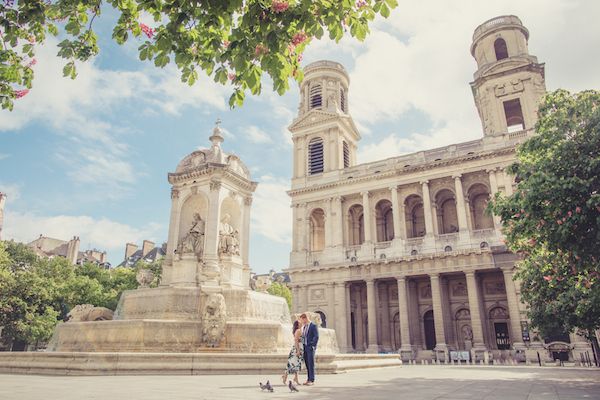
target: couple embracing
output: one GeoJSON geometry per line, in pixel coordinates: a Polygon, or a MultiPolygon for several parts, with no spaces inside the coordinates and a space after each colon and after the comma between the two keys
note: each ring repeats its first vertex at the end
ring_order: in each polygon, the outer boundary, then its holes
{"type": "Polygon", "coordinates": [[[303,360],[307,370],[307,381],[302,385],[313,385],[315,377],[315,353],[319,337],[318,329],[317,325],[310,321],[306,313],[302,313],[293,325],[294,343],[289,353],[286,370],[281,378],[285,384],[289,375],[294,375],[294,381],[299,385],[298,377],[298,373],[301,369],[303,360]]]}

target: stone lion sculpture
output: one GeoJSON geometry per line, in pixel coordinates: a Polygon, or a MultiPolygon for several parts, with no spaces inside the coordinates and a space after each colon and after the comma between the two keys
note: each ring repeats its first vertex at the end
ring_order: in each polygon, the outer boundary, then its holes
{"type": "Polygon", "coordinates": [[[97,307],[90,304],[82,304],[80,305],[76,305],[67,315],[67,322],[78,322],[97,321],[112,320],[113,318],[114,312],[108,308],[102,307],[97,307]]]}
{"type": "Polygon", "coordinates": [[[226,320],[226,307],[225,300],[222,294],[218,293],[213,293],[208,296],[204,309],[202,320],[202,340],[205,345],[209,347],[218,347],[224,338],[225,334],[226,320]]]}

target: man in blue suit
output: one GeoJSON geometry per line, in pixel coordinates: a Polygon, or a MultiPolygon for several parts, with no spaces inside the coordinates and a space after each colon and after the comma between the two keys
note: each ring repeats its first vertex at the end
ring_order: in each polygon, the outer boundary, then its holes
{"type": "Polygon", "coordinates": [[[308,376],[307,381],[302,384],[310,386],[314,384],[315,374],[315,354],[317,345],[319,338],[318,327],[308,319],[307,313],[303,313],[300,317],[301,322],[304,324],[303,330],[304,358],[308,376]]]}

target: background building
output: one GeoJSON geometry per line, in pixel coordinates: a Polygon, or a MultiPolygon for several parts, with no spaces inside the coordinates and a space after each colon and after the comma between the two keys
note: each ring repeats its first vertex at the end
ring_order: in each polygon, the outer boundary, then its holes
{"type": "Polygon", "coordinates": [[[471,86],[484,133],[480,139],[364,164],[356,165],[356,153],[360,136],[349,111],[349,77],[342,65],[329,61],[314,62],[305,68],[298,116],[289,127],[294,145],[294,159],[291,195],[293,210],[293,246],[288,270],[292,284],[294,311],[308,310],[320,313],[336,331],[340,347],[346,351],[369,352],[399,351],[404,359],[447,359],[453,351],[468,351],[473,359],[501,358],[536,359],[538,350],[545,359],[553,356],[554,345],[572,358],[579,359],[579,352],[590,349],[577,335],[562,336],[543,345],[541,341],[527,341],[528,324],[513,275],[515,257],[503,245],[500,220],[486,212],[487,202],[498,192],[512,194],[514,182],[506,168],[514,162],[516,146],[534,133],[538,104],[545,91],[544,65],[528,52],[529,33],[516,16],[501,16],[485,22],[474,31],[471,53],[478,64],[471,86]]]}
{"type": "Polygon", "coordinates": [[[57,257],[64,257],[73,264],[80,265],[87,262],[96,264],[109,269],[111,264],[107,262],[106,252],[95,249],[89,249],[82,252],[79,251],[80,243],[79,237],[75,236],[68,241],[44,236],[41,233],[38,238],[26,244],[39,256],[48,258],[57,257]]]}
{"type": "Polygon", "coordinates": [[[125,254],[123,262],[117,266],[120,267],[131,267],[141,260],[148,263],[152,263],[165,257],[167,244],[163,243],[160,247],[156,247],[154,242],[145,239],[140,250],[137,245],[132,243],[127,243],[125,249],[125,254]]]}

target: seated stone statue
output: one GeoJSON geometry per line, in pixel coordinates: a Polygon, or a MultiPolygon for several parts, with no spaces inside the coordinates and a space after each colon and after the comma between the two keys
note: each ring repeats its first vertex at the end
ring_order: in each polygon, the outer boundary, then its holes
{"type": "Polygon", "coordinates": [[[219,225],[219,254],[230,255],[239,255],[239,233],[229,224],[230,218],[230,214],[224,214],[219,225]]]}
{"type": "Polygon", "coordinates": [[[184,237],[180,241],[177,248],[177,253],[180,255],[193,253],[199,258],[202,256],[204,244],[205,223],[202,219],[199,213],[195,213],[194,218],[188,231],[184,237]]]}

